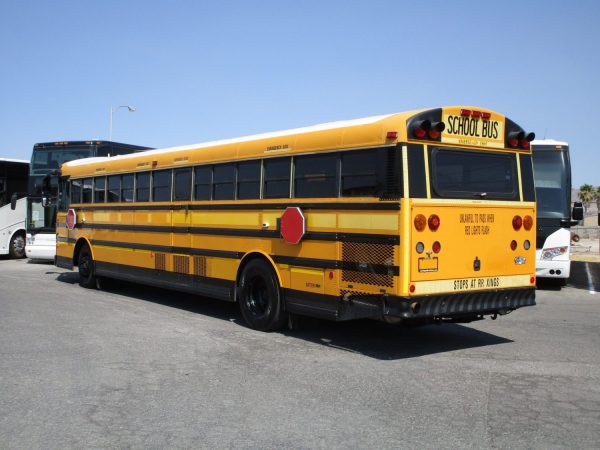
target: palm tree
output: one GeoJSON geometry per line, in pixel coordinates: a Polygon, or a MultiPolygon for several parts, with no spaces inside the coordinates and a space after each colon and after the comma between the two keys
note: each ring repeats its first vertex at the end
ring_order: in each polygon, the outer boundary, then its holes
{"type": "Polygon", "coordinates": [[[586,210],[588,209],[592,201],[596,198],[597,194],[597,189],[593,186],[589,184],[583,184],[579,189],[579,198],[583,205],[586,210]]]}
{"type": "Polygon", "coordinates": [[[595,200],[598,212],[600,212],[600,186],[599,186],[595,188],[594,193],[594,200],[595,200]]]}

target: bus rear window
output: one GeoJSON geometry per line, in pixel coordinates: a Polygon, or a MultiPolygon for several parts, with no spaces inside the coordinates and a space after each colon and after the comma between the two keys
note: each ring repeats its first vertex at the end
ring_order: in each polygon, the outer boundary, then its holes
{"type": "Polygon", "coordinates": [[[430,157],[431,165],[432,196],[439,198],[471,198],[509,200],[518,200],[517,177],[515,154],[483,151],[459,150],[439,147],[431,149],[430,157]]]}

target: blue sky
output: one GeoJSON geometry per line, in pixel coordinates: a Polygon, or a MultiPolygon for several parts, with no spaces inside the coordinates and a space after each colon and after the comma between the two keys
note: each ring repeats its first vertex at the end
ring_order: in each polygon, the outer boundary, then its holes
{"type": "Polygon", "coordinates": [[[472,104],[497,110],[538,135],[571,142],[574,186],[587,182],[599,186],[600,151],[594,124],[598,121],[600,52],[600,1],[520,1],[314,1],[61,1],[45,2],[4,0],[0,4],[0,156],[29,159],[34,142],[103,138],[108,139],[109,107],[129,104],[138,108],[134,114],[121,109],[114,115],[113,140],[160,148],[431,106],[472,104]]]}

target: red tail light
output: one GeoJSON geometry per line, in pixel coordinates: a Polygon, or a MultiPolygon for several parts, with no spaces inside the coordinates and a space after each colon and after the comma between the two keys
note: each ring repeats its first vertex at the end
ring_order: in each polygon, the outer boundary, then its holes
{"type": "Polygon", "coordinates": [[[512,220],[512,224],[513,228],[517,231],[522,227],[523,223],[523,221],[521,217],[517,215],[515,216],[514,216],[512,220]]]}
{"type": "Polygon", "coordinates": [[[413,136],[420,139],[424,137],[426,133],[426,131],[421,128],[415,128],[413,131],[413,136]]]}
{"type": "Polygon", "coordinates": [[[428,134],[429,138],[434,139],[438,139],[441,133],[445,128],[445,124],[442,122],[432,123],[430,130],[429,128],[428,134]]]}
{"type": "Polygon", "coordinates": [[[507,137],[508,145],[511,147],[515,147],[519,146],[519,143],[525,138],[525,134],[522,130],[517,132],[513,132],[509,133],[507,137]]]}
{"type": "Polygon", "coordinates": [[[397,132],[393,131],[388,131],[386,135],[386,138],[389,139],[396,139],[398,134],[397,132]]]}
{"type": "Polygon", "coordinates": [[[533,224],[533,220],[531,216],[528,215],[524,217],[523,222],[523,226],[526,231],[528,231],[532,228],[533,224]]]}
{"type": "Polygon", "coordinates": [[[428,225],[431,231],[437,231],[440,225],[440,217],[435,214],[434,214],[430,216],[428,220],[428,225]]]}
{"type": "Polygon", "coordinates": [[[435,241],[432,246],[432,249],[435,254],[439,253],[441,249],[441,244],[437,241],[435,241]]]}
{"type": "Polygon", "coordinates": [[[528,149],[530,145],[528,141],[524,140],[520,141],[520,147],[524,149],[528,149]]]}
{"type": "Polygon", "coordinates": [[[514,240],[512,240],[510,244],[511,251],[512,250],[516,250],[517,246],[517,242],[514,240]]]}

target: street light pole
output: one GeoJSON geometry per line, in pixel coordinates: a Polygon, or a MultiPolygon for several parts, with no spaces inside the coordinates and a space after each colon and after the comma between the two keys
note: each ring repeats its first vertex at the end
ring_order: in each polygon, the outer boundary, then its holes
{"type": "Polygon", "coordinates": [[[113,116],[114,112],[115,112],[121,108],[126,108],[130,112],[135,112],[136,108],[132,106],[128,105],[122,105],[115,108],[114,109],[111,105],[109,119],[109,141],[112,141],[112,134],[113,120],[113,116]]]}

